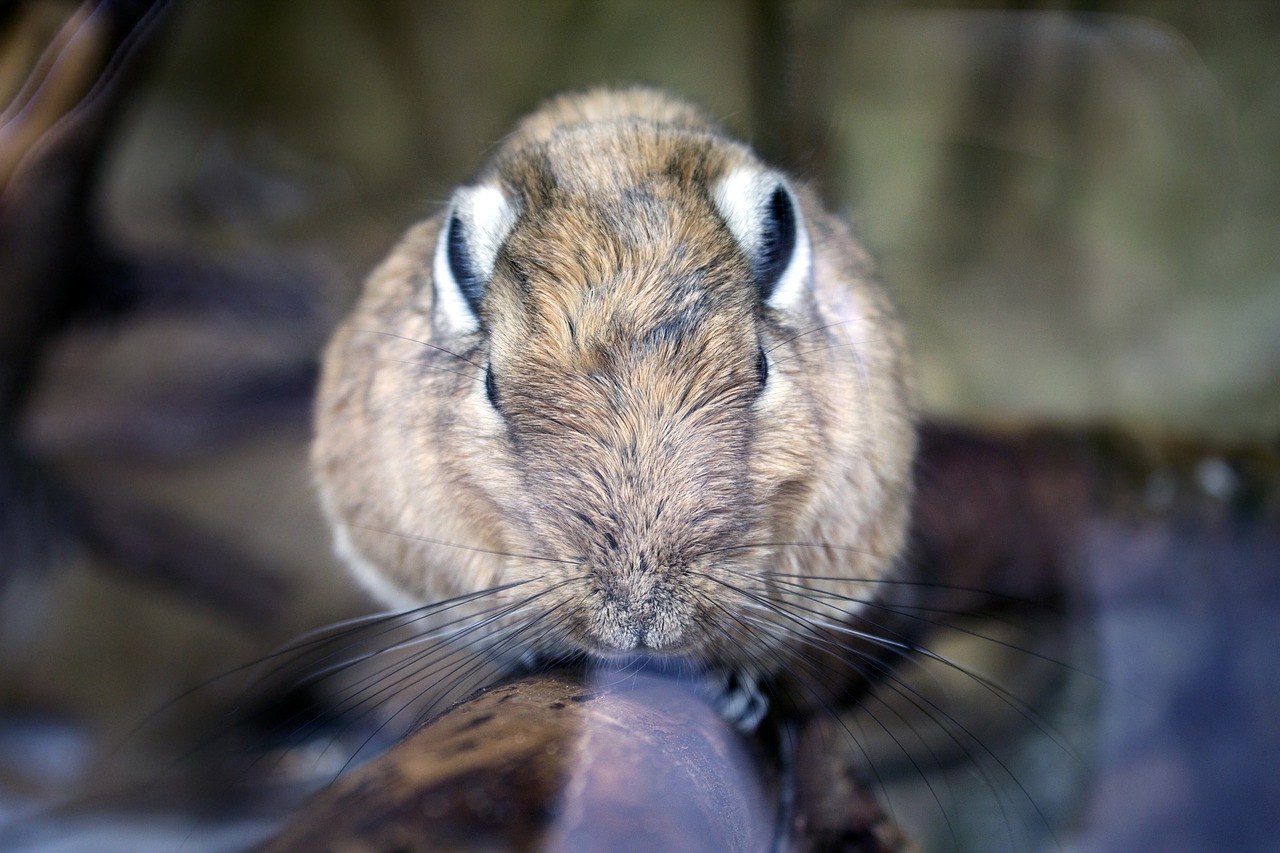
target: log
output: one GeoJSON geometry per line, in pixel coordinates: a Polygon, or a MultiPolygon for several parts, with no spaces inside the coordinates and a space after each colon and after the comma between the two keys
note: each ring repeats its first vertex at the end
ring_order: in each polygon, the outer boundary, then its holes
{"type": "Polygon", "coordinates": [[[262,853],[300,853],[304,851],[350,851],[602,850],[767,851],[777,822],[777,784],[748,743],[695,694],[673,682],[642,674],[622,674],[592,685],[575,676],[551,675],[522,680],[483,692],[447,712],[402,741],[391,751],[338,781],[297,812],[277,837],[261,848],[262,853]]]}

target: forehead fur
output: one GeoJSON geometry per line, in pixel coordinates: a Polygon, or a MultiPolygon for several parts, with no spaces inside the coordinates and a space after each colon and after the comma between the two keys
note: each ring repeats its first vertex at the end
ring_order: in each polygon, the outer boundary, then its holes
{"type": "Polygon", "coordinates": [[[520,124],[499,148],[485,173],[524,202],[536,204],[556,193],[604,194],[642,187],[665,178],[709,194],[711,185],[737,164],[758,163],[748,148],[730,137],[692,105],[653,89],[635,87],[619,91],[600,89],[553,98],[520,124]]]}
{"type": "Polygon", "coordinates": [[[518,349],[521,357],[565,365],[567,358],[597,358],[638,347],[670,347],[698,340],[700,346],[734,346],[754,337],[752,319],[761,308],[750,285],[750,266],[713,206],[711,186],[742,156],[739,149],[699,129],[679,130],[638,119],[617,124],[584,124],[561,128],[542,141],[506,153],[498,162],[497,173],[507,191],[517,194],[523,214],[504,246],[486,298],[485,312],[498,361],[505,350],[518,349]]]}
{"type": "Polygon", "coordinates": [[[607,124],[629,119],[644,121],[650,124],[685,129],[716,130],[715,124],[691,104],[660,90],[641,86],[623,89],[595,88],[584,92],[563,94],[546,101],[537,111],[523,119],[508,139],[507,147],[519,147],[544,141],[568,127],[591,124],[607,124]]]}

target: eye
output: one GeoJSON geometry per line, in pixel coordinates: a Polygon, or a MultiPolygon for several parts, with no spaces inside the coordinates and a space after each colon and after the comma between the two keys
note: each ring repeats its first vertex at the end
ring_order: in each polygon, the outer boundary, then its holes
{"type": "Polygon", "coordinates": [[[492,368],[491,366],[486,369],[485,381],[485,388],[486,396],[490,404],[495,410],[499,410],[498,399],[498,392],[492,368]]]}
{"type": "Polygon", "coordinates": [[[766,386],[769,373],[769,366],[766,352],[762,346],[758,351],[757,366],[758,386],[762,389],[766,386]]]}

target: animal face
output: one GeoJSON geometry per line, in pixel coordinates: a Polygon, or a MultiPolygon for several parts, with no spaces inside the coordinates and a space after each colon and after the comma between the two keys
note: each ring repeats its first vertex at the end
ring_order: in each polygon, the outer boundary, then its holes
{"type": "Polygon", "coordinates": [[[795,631],[774,604],[792,597],[802,574],[847,575],[850,590],[887,572],[901,543],[912,441],[896,328],[862,271],[859,249],[808,197],[738,144],[690,118],[684,104],[615,94],[558,102],[522,125],[476,182],[459,190],[442,216],[415,230],[371,279],[363,299],[327,352],[315,457],[323,495],[350,564],[384,600],[408,605],[519,583],[492,596],[510,605],[500,620],[512,648],[543,655],[659,653],[756,670],[780,665],[774,649],[795,631]]]}
{"type": "MultiPolygon", "coordinates": [[[[605,655],[638,650],[706,655],[710,647],[741,633],[721,605],[727,567],[758,567],[768,561],[769,549],[737,550],[765,526],[767,493],[751,475],[758,410],[781,404],[783,395],[764,395],[770,383],[767,349],[784,329],[779,317],[808,294],[808,248],[791,191],[780,176],[746,160],[741,151],[704,135],[673,134],[660,127],[628,126],[623,133],[590,125],[570,130],[503,160],[490,182],[458,193],[434,266],[445,330],[476,329],[487,337],[485,393],[505,445],[491,463],[508,467],[503,479],[521,484],[515,496],[499,497],[505,545],[552,559],[554,568],[527,566],[567,593],[556,638],[571,647],[605,655]]],[[[802,482],[800,469],[783,479],[802,482]]]]}

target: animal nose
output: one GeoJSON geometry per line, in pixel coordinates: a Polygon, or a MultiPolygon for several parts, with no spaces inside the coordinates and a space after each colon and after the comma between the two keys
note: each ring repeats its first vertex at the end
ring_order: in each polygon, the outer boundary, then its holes
{"type": "Polygon", "coordinates": [[[602,622],[594,627],[593,634],[596,642],[605,653],[650,652],[673,652],[683,647],[681,639],[682,632],[672,629],[670,625],[660,627],[651,615],[629,622],[623,619],[602,622]]]}
{"type": "Polygon", "coordinates": [[[679,591],[664,577],[662,572],[636,563],[629,572],[616,566],[599,569],[593,573],[595,606],[587,621],[597,642],[613,651],[646,650],[660,652],[672,651],[684,642],[686,614],[679,591]]]}

